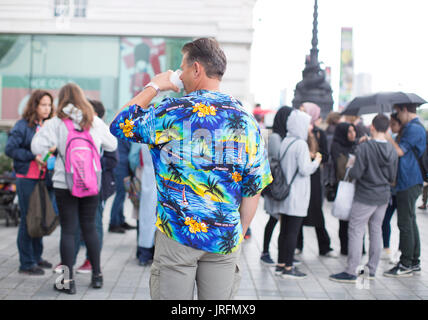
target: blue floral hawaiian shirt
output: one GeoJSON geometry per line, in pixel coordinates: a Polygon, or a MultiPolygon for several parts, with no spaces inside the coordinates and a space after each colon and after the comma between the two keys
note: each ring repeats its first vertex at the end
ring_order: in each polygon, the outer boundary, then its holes
{"type": "Polygon", "coordinates": [[[262,191],[272,180],[271,174],[263,139],[257,123],[253,116],[244,109],[239,101],[228,95],[214,91],[199,90],[180,98],[167,98],[157,104],[151,104],[147,110],[135,105],[125,108],[113,121],[110,128],[112,134],[121,139],[148,144],[154,164],[158,193],[157,218],[156,227],[170,238],[184,245],[209,252],[227,254],[237,249],[243,238],[239,209],[242,197],[251,197],[262,191]]]}

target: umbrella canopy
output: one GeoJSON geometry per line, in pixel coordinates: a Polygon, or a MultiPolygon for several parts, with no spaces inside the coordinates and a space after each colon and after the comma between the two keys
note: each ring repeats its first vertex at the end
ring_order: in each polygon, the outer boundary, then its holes
{"type": "Polygon", "coordinates": [[[428,102],[423,99],[414,93],[394,92],[380,92],[375,94],[364,96],[356,97],[350,102],[342,113],[342,115],[358,115],[373,113],[388,113],[393,111],[393,105],[400,104],[411,104],[420,105],[428,102]]]}

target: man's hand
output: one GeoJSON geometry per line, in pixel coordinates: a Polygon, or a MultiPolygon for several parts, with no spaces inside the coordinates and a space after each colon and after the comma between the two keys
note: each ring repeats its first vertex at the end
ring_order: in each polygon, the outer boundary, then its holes
{"type": "Polygon", "coordinates": [[[360,144],[369,140],[369,138],[366,134],[365,136],[362,136],[359,140],[359,144],[360,144]]]}
{"type": "Polygon", "coordinates": [[[180,92],[180,89],[176,86],[170,81],[170,77],[173,72],[172,70],[168,70],[168,71],[158,74],[150,80],[154,83],[159,86],[160,91],[165,91],[172,90],[176,92],[180,92]]]}
{"type": "Polygon", "coordinates": [[[353,155],[349,155],[348,162],[347,160],[346,168],[352,168],[354,165],[356,157],[353,155]]]}

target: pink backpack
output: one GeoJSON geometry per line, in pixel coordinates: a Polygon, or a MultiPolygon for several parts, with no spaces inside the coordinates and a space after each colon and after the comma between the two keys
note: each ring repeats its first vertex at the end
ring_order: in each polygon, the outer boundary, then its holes
{"type": "Polygon", "coordinates": [[[65,151],[65,159],[63,159],[65,167],[65,175],[66,183],[72,195],[79,198],[97,195],[99,192],[101,185],[101,170],[100,154],[96,147],[88,130],[79,130],[74,128],[73,122],[69,119],[63,119],[64,122],[68,129],[68,133],[65,151]]]}

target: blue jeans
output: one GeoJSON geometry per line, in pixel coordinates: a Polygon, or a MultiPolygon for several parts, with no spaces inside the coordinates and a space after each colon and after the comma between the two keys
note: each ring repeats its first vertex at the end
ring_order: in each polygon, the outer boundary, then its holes
{"type": "Polygon", "coordinates": [[[124,208],[124,203],[126,195],[126,189],[125,191],[123,179],[127,176],[120,172],[116,172],[115,175],[116,188],[116,192],[114,200],[112,205],[110,219],[110,226],[121,226],[125,222],[124,213],[123,214],[124,208]]]}
{"type": "Polygon", "coordinates": [[[395,211],[397,207],[396,195],[392,195],[385,214],[382,225],[383,246],[385,248],[390,248],[390,241],[391,227],[390,222],[395,211]]]}
{"type": "MultiPolygon", "coordinates": [[[[27,228],[26,221],[29,199],[38,181],[37,179],[16,178],[17,193],[20,211],[20,221],[17,238],[17,245],[19,254],[20,266],[20,270],[27,270],[35,266],[42,261],[43,245],[42,238],[31,238],[28,233],[27,228]]],[[[52,201],[54,201],[55,197],[53,189],[48,189],[52,201]]]]}
{"type": "MultiPolygon", "coordinates": [[[[100,252],[102,248],[103,238],[103,227],[102,223],[104,207],[105,206],[105,202],[104,200],[100,200],[97,208],[95,220],[95,225],[99,240],[100,246],[100,252]]],[[[74,265],[76,262],[77,256],[80,248],[81,246],[85,246],[85,243],[82,236],[81,228],[79,227],[76,232],[75,239],[75,250],[74,265]]],[[[89,260],[89,255],[87,251],[86,254],[86,259],[89,260]]]]}

